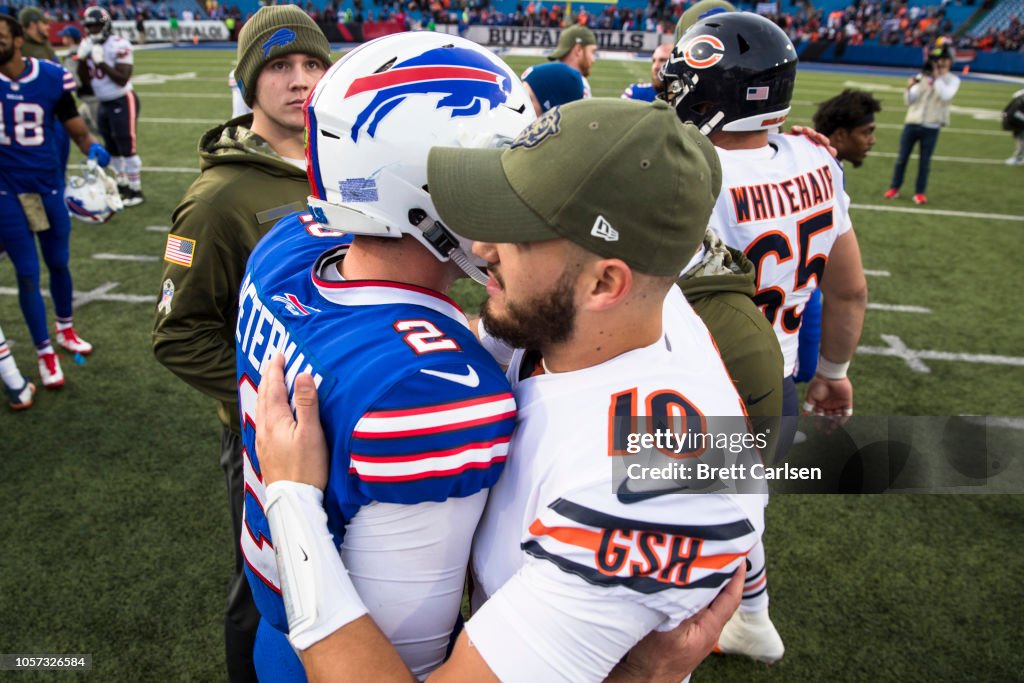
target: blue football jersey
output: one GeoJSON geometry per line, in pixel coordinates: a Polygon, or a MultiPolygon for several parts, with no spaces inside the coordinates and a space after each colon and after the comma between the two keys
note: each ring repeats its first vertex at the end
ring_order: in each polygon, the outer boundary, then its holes
{"type": "Polygon", "coordinates": [[[12,80],[0,74],[0,147],[0,170],[7,178],[16,173],[19,180],[24,180],[26,175],[43,178],[48,189],[55,177],[63,175],[63,169],[59,168],[60,157],[53,131],[55,123],[54,112],[57,103],[65,92],[75,91],[74,77],[59,64],[33,58],[25,58],[25,71],[18,79],[12,80]]]}
{"type": "Polygon", "coordinates": [[[627,87],[620,97],[623,99],[628,99],[645,102],[652,102],[656,99],[657,91],[651,83],[633,83],[627,87]]]}
{"type": "Polygon", "coordinates": [[[262,616],[280,631],[287,627],[268,524],[263,509],[265,495],[255,445],[254,406],[264,364],[273,348],[284,354],[286,381],[291,392],[297,373],[311,372],[318,387],[321,417],[331,455],[325,499],[329,528],[340,547],[347,521],[369,502],[412,504],[472,495],[495,484],[503,467],[515,421],[515,401],[501,368],[479,344],[457,304],[436,292],[393,282],[340,280],[335,266],[345,255],[350,238],[323,229],[307,214],[295,214],[280,221],[258,244],[249,260],[241,290],[235,341],[246,477],[242,542],[250,585],[262,616]]]}

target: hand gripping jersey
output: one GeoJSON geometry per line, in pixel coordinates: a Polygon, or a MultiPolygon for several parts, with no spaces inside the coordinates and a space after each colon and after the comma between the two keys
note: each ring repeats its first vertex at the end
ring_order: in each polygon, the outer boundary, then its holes
{"type": "MultiPolygon", "coordinates": [[[[87,61],[92,87],[97,98],[103,102],[115,100],[123,96],[132,89],[130,81],[123,86],[115,83],[103,72],[98,70],[90,54],[87,61]]],[[[105,62],[112,67],[117,64],[134,64],[132,45],[125,39],[116,35],[111,35],[102,44],[105,62]]]]}
{"type": "Polygon", "coordinates": [[[754,299],[772,325],[779,339],[784,359],[784,377],[793,375],[797,356],[798,336],[803,308],[820,282],[832,247],[838,237],[850,229],[849,198],[845,193],[841,167],[825,148],[801,136],[772,134],[766,147],[754,150],[725,150],[717,147],[723,170],[722,189],[711,218],[711,225],[728,245],[744,252],[757,268],[757,290],[754,299]]]}
{"type": "MultiPolygon", "coordinates": [[[[439,597],[450,603],[450,620],[442,630],[440,650],[432,666],[439,665],[459,607],[470,542],[487,488],[499,480],[515,421],[515,403],[504,373],[477,341],[457,305],[439,293],[393,282],[340,280],[335,266],[345,255],[349,238],[322,229],[307,215],[296,214],[279,222],[253,250],[241,288],[236,346],[246,485],[242,545],[250,585],[262,617],[281,633],[288,629],[264,505],[264,490],[255,445],[254,406],[263,366],[272,348],[284,353],[289,391],[298,372],[310,372],[317,383],[321,418],[331,456],[325,503],[329,527],[339,547],[353,545],[373,556],[378,569],[363,569],[367,559],[345,555],[346,564],[371,613],[388,636],[397,640],[382,612],[392,603],[408,607],[420,596],[409,597],[418,573],[431,571],[431,557],[448,554],[454,558],[453,588],[439,597]],[[365,523],[389,504],[397,504],[390,517],[402,516],[405,506],[419,506],[390,536],[375,539],[365,523]],[[480,501],[460,531],[439,512],[475,495],[480,501]],[[399,576],[389,587],[380,588],[381,599],[368,598],[358,575],[377,582],[386,570],[399,576]],[[439,520],[421,531],[404,531],[433,518],[439,520]],[[387,551],[403,544],[415,547],[407,553],[387,551]]],[[[431,617],[410,615],[395,627],[413,629],[402,634],[413,646],[428,635],[416,632],[415,621],[431,617]]]]}
{"type": "MultiPolygon", "coordinates": [[[[473,544],[473,570],[479,591],[473,601],[488,600],[467,624],[468,635],[493,672],[503,681],[599,681],[648,631],[671,629],[712,600],[761,536],[765,495],[702,494],[619,498],[612,480],[613,465],[609,454],[610,422],[622,407],[634,415],[670,410],[698,410],[705,416],[742,416],[742,406],[706,328],[674,286],[665,302],[665,335],[656,343],[583,370],[526,377],[513,384],[519,412],[513,449],[503,478],[492,490],[473,544]]],[[[516,351],[508,376],[519,378],[524,360],[523,351],[516,351]]]]}
{"type": "Polygon", "coordinates": [[[18,192],[40,191],[57,187],[63,180],[63,168],[59,168],[59,153],[53,133],[55,123],[54,114],[57,103],[65,93],[75,91],[74,77],[58,64],[26,57],[25,70],[19,78],[12,80],[0,73],[0,163],[0,173],[9,178],[17,177],[18,192]],[[31,178],[42,177],[42,185],[35,190],[25,186],[27,172],[31,178]]]}

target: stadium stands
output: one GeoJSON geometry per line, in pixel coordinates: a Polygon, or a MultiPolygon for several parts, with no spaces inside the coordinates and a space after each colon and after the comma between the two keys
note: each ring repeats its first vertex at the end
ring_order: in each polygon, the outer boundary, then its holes
{"type": "Polygon", "coordinates": [[[1014,19],[1019,22],[1024,13],[1024,0],[1004,0],[997,5],[979,22],[970,30],[969,35],[976,37],[981,37],[993,31],[1000,31],[1009,27],[1014,19]]]}

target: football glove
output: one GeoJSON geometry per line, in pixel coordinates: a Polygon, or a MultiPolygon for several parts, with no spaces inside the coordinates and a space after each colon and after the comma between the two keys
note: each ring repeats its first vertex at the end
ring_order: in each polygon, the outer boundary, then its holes
{"type": "Polygon", "coordinates": [[[87,37],[80,43],[77,52],[77,58],[80,60],[86,60],[90,55],[94,46],[91,38],[87,37]]]}
{"type": "Polygon", "coordinates": [[[93,62],[97,65],[105,63],[105,53],[104,46],[102,44],[93,46],[91,53],[91,58],[93,62]]]}
{"type": "Polygon", "coordinates": [[[111,158],[109,153],[99,142],[94,142],[89,149],[88,154],[88,159],[95,161],[100,167],[106,167],[109,165],[111,158]]]}

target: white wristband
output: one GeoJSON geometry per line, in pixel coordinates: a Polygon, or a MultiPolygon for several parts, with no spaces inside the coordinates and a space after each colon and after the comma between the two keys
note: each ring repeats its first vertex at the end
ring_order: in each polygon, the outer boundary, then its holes
{"type": "Polygon", "coordinates": [[[323,492],[312,486],[290,481],[277,481],[267,487],[267,517],[273,542],[282,593],[289,625],[289,640],[296,649],[303,651],[338,629],[366,614],[367,610],[354,587],[327,526],[327,518],[323,506],[323,492]]]}
{"type": "Polygon", "coordinates": [[[819,355],[818,363],[816,373],[829,380],[838,380],[845,379],[850,365],[850,361],[842,362],[839,363],[830,361],[823,356],[819,355]]]}

